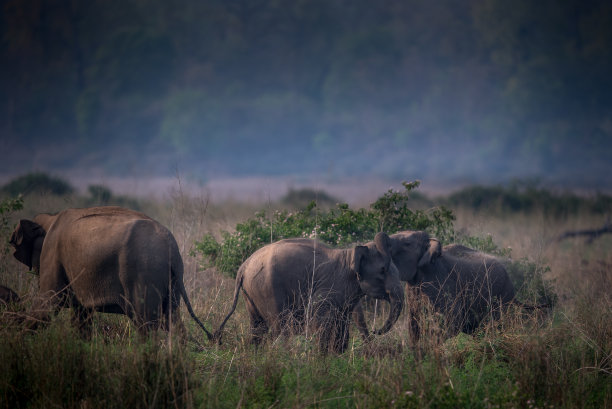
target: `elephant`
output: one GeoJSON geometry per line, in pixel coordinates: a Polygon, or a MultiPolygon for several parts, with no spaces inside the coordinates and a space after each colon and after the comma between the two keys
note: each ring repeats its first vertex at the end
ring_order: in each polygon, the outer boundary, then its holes
{"type": "MultiPolygon", "coordinates": [[[[407,282],[410,286],[419,287],[421,292],[427,296],[436,310],[445,316],[449,324],[448,335],[453,336],[461,331],[471,335],[490,310],[495,318],[499,315],[501,306],[511,303],[521,304],[514,299],[515,293],[514,287],[503,264],[496,258],[462,245],[453,244],[442,247],[439,241],[423,231],[405,231],[390,235],[390,250],[393,262],[398,268],[400,280],[407,282]]],[[[367,338],[369,334],[365,322],[362,309],[359,305],[354,311],[354,319],[363,337],[367,338]]],[[[415,318],[411,316],[413,335],[418,336],[418,325],[415,318]]]]}
{"type": "Polygon", "coordinates": [[[15,304],[20,303],[21,300],[19,296],[15,291],[8,287],[1,285],[0,286],[0,306],[5,306],[11,304],[15,304]]]}
{"type": "Polygon", "coordinates": [[[62,307],[74,307],[73,321],[85,336],[90,332],[91,314],[95,311],[128,315],[143,335],[156,328],[169,330],[171,325],[180,333],[184,334],[184,328],[180,319],[179,309],[181,296],[191,316],[207,335],[210,340],[212,336],[194,313],[186,293],[183,281],[183,263],[176,241],[169,230],[145,214],[124,208],[108,206],[77,209],[67,209],[55,214],[39,214],[32,220],[21,220],[9,240],[15,250],[14,257],[39,275],[39,290],[32,303],[30,325],[35,327],[37,322],[48,322],[51,312],[56,312],[62,307]]]}
{"type": "Polygon", "coordinates": [[[350,315],[354,307],[365,294],[377,299],[387,300],[391,306],[389,315],[379,332],[388,332],[397,320],[403,307],[404,292],[398,276],[398,272],[389,255],[389,237],[384,233],[377,233],[373,245],[342,249],[334,249],[312,239],[286,239],[264,246],[251,255],[238,269],[232,307],[213,337],[220,341],[223,328],[235,310],[241,288],[244,294],[247,311],[250,316],[252,344],[258,345],[270,328],[274,336],[288,330],[303,332],[312,322],[319,333],[319,349],[324,354],[331,350],[338,353],[344,352],[348,346],[350,315]]]}

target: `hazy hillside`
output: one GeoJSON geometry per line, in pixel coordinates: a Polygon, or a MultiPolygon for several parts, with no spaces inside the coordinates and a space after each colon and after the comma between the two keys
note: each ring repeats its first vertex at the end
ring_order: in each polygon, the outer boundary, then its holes
{"type": "Polygon", "coordinates": [[[177,169],[206,178],[221,175],[318,173],[334,177],[361,175],[487,182],[534,176],[560,184],[610,186],[612,144],[612,6],[606,1],[421,1],[308,0],[293,2],[259,1],[107,1],[67,2],[51,0],[4,0],[0,12],[2,39],[0,46],[0,174],[32,170],[93,170],[108,174],[169,175],[177,169]]]}

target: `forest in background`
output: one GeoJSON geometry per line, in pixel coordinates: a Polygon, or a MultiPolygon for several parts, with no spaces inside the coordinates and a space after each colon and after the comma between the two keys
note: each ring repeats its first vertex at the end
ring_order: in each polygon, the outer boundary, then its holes
{"type": "Polygon", "coordinates": [[[118,1],[4,0],[0,9],[0,152],[0,174],[32,170],[90,171],[147,175],[172,174],[177,168],[205,179],[217,175],[322,173],[334,177],[365,175],[491,182],[516,177],[537,177],[556,184],[608,187],[612,144],[612,6],[608,1],[435,1],[302,0],[293,2],[232,0],[118,1]]]}

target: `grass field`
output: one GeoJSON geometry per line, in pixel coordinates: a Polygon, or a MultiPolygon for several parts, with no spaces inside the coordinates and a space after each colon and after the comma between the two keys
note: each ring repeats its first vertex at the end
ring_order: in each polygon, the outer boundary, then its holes
{"type": "MultiPolygon", "coordinates": [[[[350,346],[345,354],[321,356],[314,340],[305,336],[271,339],[257,350],[249,345],[249,320],[242,301],[227,325],[222,346],[208,344],[185,310],[182,317],[191,336],[204,346],[167,339],[163,332],[143,341],[125,317],[96,314],[94,338],[83,341],[70,325],[70,310],[63,311],[45,328],[33,333],[12,322],[13,310],[4,310],[0,327],[0,407],[13,408],[172,408],[233,408],[237,407],[258,408],[366,408],[389,407],[426,408],[612,408],[612,236],[603,236],[589,243],[579,237],[556,243],[553,239],[566,230],[600,227],[607,219],[603,214],[584,211],[555,218],[537,209],[526,212],[494,212],[455,207],[455,230],[481,237],[489,235],[500,248],[510,248],[513,260],[524,259],[540,267],[558,298],[553,309],[530,313],[511,309],[500,321],[484,325],[474,336],[461,335],[443,340],[443,322],[428,306],[427,302],[408,295],[409,303],[423,310],[423,336],[416,344],[410,343],[408,317],[404,313],[391,332],[365,345],[352,327],[350,346]]],[[[179,191],[167,201],[141,202],[142,210],[168,227],[175,235],[185,262],[185,284],[195,311],[209,329],[216,329],[230,308],[235,282],[212,269],[200,269],[200,259],[189,255],[195,242],[207,233],[218,235],[221,230],[231,231],[237,223],[251,217],[258,207],[241,202],[210,203],[206,197],[193,197],[179,191]]],[[[15,289],[27,303],[36,288],[36,279],[3,248],[0,266],[0,283],[15,289]]],[[[7,216],[8,229],[17,219],[82,205],[78,197],[26,196],[24,209],[7,216]]],[[[384,306],[379,306],[377,320],[385,316],[384,306]]],[[[371,323],[375,319],[371,309],[367,315],[371,323]]],[[[9,240],[3,231],[2,246],[9,240]]]]}

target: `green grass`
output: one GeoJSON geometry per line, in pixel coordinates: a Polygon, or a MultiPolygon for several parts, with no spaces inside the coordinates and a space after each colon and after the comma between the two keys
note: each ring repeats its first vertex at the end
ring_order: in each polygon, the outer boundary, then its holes
{"type": "Polygon", "coordinates": [[[470,408],[515,407],[609,407],[612,400],[612,386],[609,373],[591,368],[590,362],[597,357],[597,347],[569,331],[567,321],[555,328],[533,328],[530,335],[521,331],[483,332],[474,337],[461,335],[423,353],[410,348],[389,350],[403,334],[397,333],[366,346],[354,339],[352,348],[343,355],[321,356],[299,337],[266,344],[256,350],[246,345],[208,346],[202,351],[175,341],[170,348],[165,340],[120,339],[111,341],[101,334],[85,342],[68,326],[68,321],[59,319],[44,330],[28,334],[4,328],[0,338],[0,355],[4,370],[0,372],[0,401],[2,407],[63,407],[67,408],[100,407],[111,408],[184,407],[245,408],[298,407],[335,408],[344,407],[470,408]]]}
{"type": "MultiPolygon", "coordinates": [[[[185,310],[182,317],[191,336],[205,345],[203,350],[192,342],[168,341],[163,333],[141,340],[126,317],[96,314],[93,339],[83,341],[70,325],[70,310],[63,310],[48,326],[33,333],[13,322],[14,312],[0,311],[0,408],[152,408],[355,408],[399,407],[404,408],[612,408],[612,257],[612,240],[603,237],[589,245],[579,238],[543,247],[534,245],[557,235],[561,230],[601,225],[602,217],[583,212],[574,218],[544,218],[539,214],[505,214],[502,219],[458,212],[456,223],[465,230],[465,237],[483,237],[483,231],[491,234],[481,244],[509,248],[529,265],[521,270],[546,281],[549,287],[525,288],[528,293],[553,289],[558,299],[552,311],[527,312],[512,310],[495,323],[486,323],[473,337],[462,334],[446,340],[441,337],[445,322],[426,305],[412,300],[422,311],[423,336],[414,345],[409,338],[410,322],[405,312],[390,333],[364,345],[353,327],[348,351],[341,355],[320,355],[313,334],[270,339],[258,349],[249,345],[248,317],[242,298],[226,329],[222,346],[208,344],[185,310]]],[[[194,242],[207,233],[216,234],[250,218],[248,207],[206,205],[204,217],[202,203],[195,199],[181,198],[181,202],[149,204],[150,214],[171,228],[183,253],[186,268],[185,282],[192,304],[209,329],[215,329],[230,308],[234,282],[213,268],[198,269],[201,259],[187,255],[194,242]],[[241,216],[230,218],[235,210],[241,216]]],[[[9,256],[0,260],[1,283],[16,288],[27,304],[36,287],[35,278],[9,256]]],[[[26,198],[24,210],[15,209],[2,213],[8,224],[63,203],[54,197],[34,201],[26,198]]],[[[376,320],[387,315],[383,305],[376,320]]],[[[372,309],[366,309],[368,320],[372,324],[372,309]]]]}

